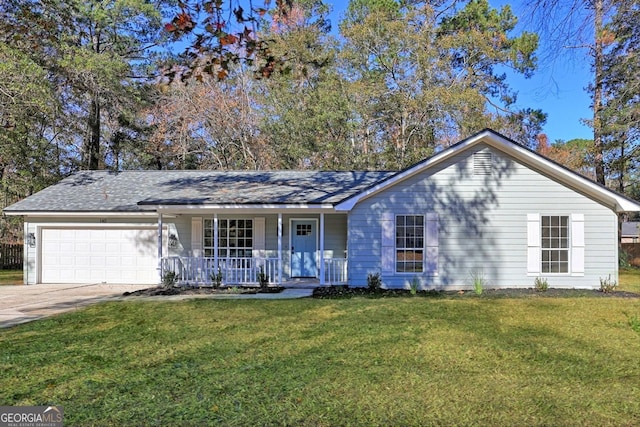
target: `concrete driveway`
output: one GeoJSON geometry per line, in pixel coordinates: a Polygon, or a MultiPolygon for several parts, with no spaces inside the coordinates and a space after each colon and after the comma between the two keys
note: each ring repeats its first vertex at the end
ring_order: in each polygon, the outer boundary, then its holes
{"type": "Polygon", "coordinates": [[[55,314],[73,310],[90,304],[119,297],[125,292],[148,288],[155,285],[118,285],[96,284],[81,284],[77,285],[67,284],[40,284],[36,285],[0,285],[0,328],[4,328],[38,319],[55,314]]]}

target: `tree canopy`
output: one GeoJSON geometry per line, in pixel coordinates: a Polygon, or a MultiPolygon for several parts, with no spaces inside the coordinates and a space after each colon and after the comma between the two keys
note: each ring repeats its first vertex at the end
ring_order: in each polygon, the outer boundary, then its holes
{"type": "MultiPolygon", "coordinates": [[[[79,169],[350,169],[402,169],[488,126],[531,148],[538,147],[547,114],[520,103],[508,77],[517,73],[527,78],[537,71],[538,33],[518,30],[518,19],[508,4],[494,9],[487,0],[455,1],[351,0],[339,22],[330,22],[331,6],[323,0],[280,0],[263,2],[191,0],[6,0],[0,4],[0,181],[7,200],[32,193],[79,169]]],[[[609,1],[599,40],[603,43],[598,116],[601,141],[597,152],[568,144],[545,145],[546,154],[585,174],[601,153],[607,184],[625,192],[632,191],[638,168],[639,117],[638,110],[638,6],[631,1],[609,1]]]]}

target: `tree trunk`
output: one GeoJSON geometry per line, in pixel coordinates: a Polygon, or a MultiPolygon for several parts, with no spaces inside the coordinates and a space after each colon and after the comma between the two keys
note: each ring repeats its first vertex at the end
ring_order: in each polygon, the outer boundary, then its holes
{"type": "Polygon", "coordinates": [[[94,95],[91,102],[88,124],[89,128],[89,136],[86,142],[85,153],[85,165],[88,170],[97,170],[99,166],[100,133],[100,103],[97,95],[94,95]]]}
{"type": "Polygon", "coordinates": [[[594,144],[595,166],[596,181],[605,186],[604,146],[603,135],[602,111],[603,83],[604,49],[602,36],[603,28],[603,4],[604,0],[594,0],[594,6],[595,20],[594,24],[595,32],[594,57],[594,72],[595,70],[594,83],[593,116],[594,144]]]}

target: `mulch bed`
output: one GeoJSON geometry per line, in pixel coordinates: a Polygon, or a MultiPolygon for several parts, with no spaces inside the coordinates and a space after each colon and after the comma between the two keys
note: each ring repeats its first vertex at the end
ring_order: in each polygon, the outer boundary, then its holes
{"type": "Polygon", "coordinates": [[[218,288],[208,287],[179,286],[169,287],[163,287],[159,286],[139,290],[131,292],[127,292],[123,293],[123,296],[165,296],[184,295],[231,294],[246,294],[269,293],[279,293],[285,289],[282,287],[271,286],[265,289],[254,287],[222,287],[218,288]]]}
{"type": "MultiPolygon", "coordinates": [[[[438,291],[434,290],[422,291],[417,291],[414,296],[418,297],[445,298],[516,298],[552,297],[554,298],[563,297],[569,298],[584,297],[627,298],[640,298],[640,294],[622,291],[616,291],[607,293],[597,290],[573,289],[549,289],[545,291],[537,291],[533,288],[507,288],[505,289],[492,289],[484,290],[481,295],[477,295],[472,291],[438,291]]],[[[361,296],[375,298],[388,298],[412,296],[410,290],[400,289],[371,289],[364,287],[331,286],[315,288],[312,297],[321,299],[326,298],[348,298],[356,296],[361,296]]]]}

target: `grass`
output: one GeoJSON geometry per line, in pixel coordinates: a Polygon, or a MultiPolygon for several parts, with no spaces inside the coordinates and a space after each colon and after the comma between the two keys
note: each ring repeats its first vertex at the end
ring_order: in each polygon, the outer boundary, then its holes
{"type": "Polygon", "coordinates": [[[636,268],[628,268],[626,269],[620,269],[619,274],[619,285],[618,290],[636,293],[640,293],[640,269],[636,268]]]}
{"type": "Polygon", "coordinates": [[[0,285],[19,285],[23,284],[23,270],[0,270],[0,285]]]}
{"type": "Polygon", "coordinates": [[[566,425],[640,425],[640,335],[629,320],[640,315],[640,300],[617,298],[485,298],[481,299],[415,298],[320,300],[194,300],[179,302],[111,302],[0,331],[0,401],[4,405],[64,405],[65,425],[300,425],[319,426],[348,425],[566,425]]]}

